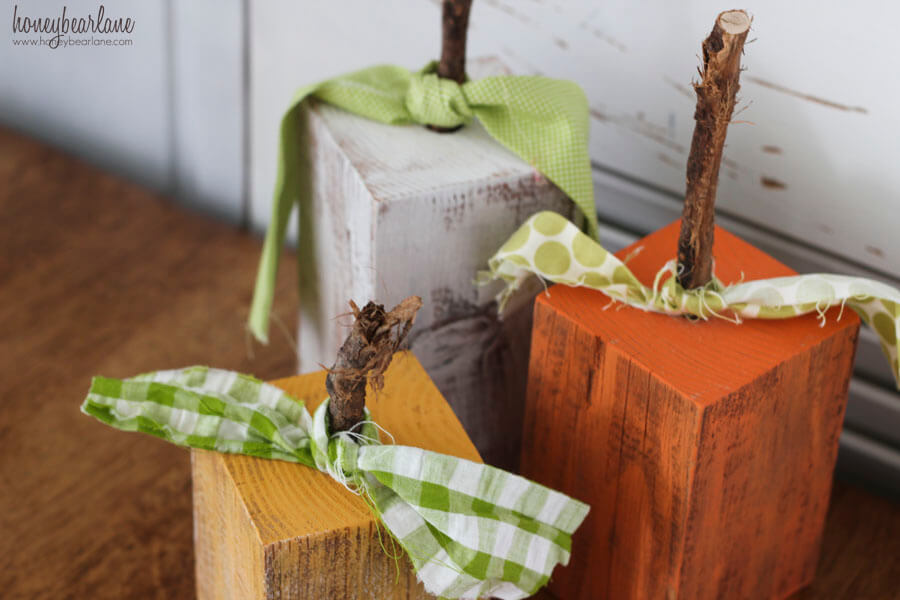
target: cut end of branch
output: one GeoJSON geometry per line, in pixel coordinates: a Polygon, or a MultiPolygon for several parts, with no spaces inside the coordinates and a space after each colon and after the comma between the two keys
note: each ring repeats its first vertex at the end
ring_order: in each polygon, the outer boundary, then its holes
{"type": "Polygon", "coordinates": [[[739,35],[749,31],[751,24],[751,20],[748,14],[743,10],[730,10],[721,13],[718,18],[718,26],[726,33],[732,35],[739,35]]]}
{"type": "Polygon", "coordinates": [[[385,311],[384,306],[370,301],[361,309],[351,300],[350,305],[354,321],[351,330],[339,351],[334,364],[329,370],[326,380],[326,388],[330,397],[329,408],[332,431],[350,430],[364,419],[366,384],[370,382],[376,391],[383,387],[383,374],[387,369],[395,352],[400,349],[406,340],[423,301],[417,296],[411,296],[404,300],[390,311],[385,311]]]}
{"type": "Polygon", "coordinates": [[[712,278],[714,223],[714,209],[720,165],[728,126],[732,119],[739,85],[741,55],[752,21],[744,10],[730,10],[718,15],[712,31],[703,43],[703,64],[700,71],[701,80],[694,85],[697,96],[697,103],[694,117],[696,122],[687,167],[687,183],[678,248],[678,260],[680,265],[679,282],[686,290],[706,285],[712,278]]]}

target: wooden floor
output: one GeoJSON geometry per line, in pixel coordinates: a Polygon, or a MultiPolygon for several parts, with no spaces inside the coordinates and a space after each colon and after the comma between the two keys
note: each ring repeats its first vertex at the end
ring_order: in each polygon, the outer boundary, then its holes
{"type": "MultiPolygon", "coordinates": [[[[248,345],[244,325],[260,244],[259,239],[173,207],[165,200],[22,137],[0,130],[0,311],[0,598],[190,598],[194,595],[192,534],[188,453],[150,437],[116,432],[80,414],[78,409],[93,373],[119,377],[150,370],[208,363],[271,378],[292,374],[296,359],[286,336],[275,331],[269,348],[248,345]]],[[[900,505],[840,482],[835,486],[817,581],[797,599],[900,599],[900,505]]],[[[291,332],[295,322],[294,261],[289,258],[282,263],[275,309],[291,332]]]]}
{"type": "MultiPolygon", "coordinates": [[[[120,377],[163,368],[207,364],[250,372],[267,379],[292,374],[296,360],[286,338],[273,330],[271,347],[254,346],[251,359],[244,326],[260,245],[259,240],[226,226],[176,208],[161,198],[21,137],[0,131],[0,317],[0,598],[190,598],[194,595],[189,453],[150,437],[117,432],[78,412],[94,373],[120,377]]],[[[283,262],[275,310],[293,331],[295,320],[294,261],[283,262]]]]}

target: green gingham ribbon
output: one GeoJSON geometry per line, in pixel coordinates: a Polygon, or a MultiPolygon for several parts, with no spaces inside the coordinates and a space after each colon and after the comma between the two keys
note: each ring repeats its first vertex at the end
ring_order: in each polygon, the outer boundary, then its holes
{"type": "Polygon", "coordinates": [[[880,282],[863,278],[829,274],[811,274],[751,281],[726,286],[716,279],[703,288],[687,291],[676,282],[677,262],[671,259],[658,272],[652,287],[642,284],[621,260],[584,234],[560,214],[544,211],[530,217],[489,261],[489,270],[479,274],[479,281],[485,283],[499,278],[508,283],[498,297],[501,308],[524,279],[534,274],[555,283],[592,288],[617,301],[642,310],[673,315],[691,315],[704,319],[715,317],[728,319],[739,323],[742,318],[781,319],[817,312],[824,323],[825,311],[832,305],[849,306],[876,332],[900,389],[900,291],[880,282]]]}
{"type": "Polygon", "coordinates": [[[303,403],[276,387],[240,373],[203,367],[154,372],[124,380],[96,377],[81,410],[118,429],[153,434],[177,445],[299,463],[329,473],[334,479],[367,498],[381,521],[407,553],[427,592],[443,598],[477,598],[490,596],[506,600],[528,597],[545,584],[556,564],[568,564],[572,535],[588,513],[588,506],[555,491],[493,467],[413,447],[379,444],[376,424],[367,420],[357,432],[330,433],[326,399],[311,417],[303,403]]]}
{"type": "Polygon", "coordinates": [[[297,90],[281,123],[279,158],[272,215],[260,262],[249,320],[250,330],[259,341],[268,341],[268,323],[273,297],[278,260],[293,204],[309,202],[298,172],[300,161],[298,112],[305,99],[312,97],[369,119],[392,125],[427,124],[445,127],[464,125],[476,117],[492,137],[537,169],[569,196],[586,216],[589,235],[597,238],[597,227],[590,164],[587,147],[589,117],[587,100],[581,88],[573,82],[536,76],[495,76],[459,84],[454,81],[437,78],[434,62],[419,73],[395,66],[375,66],[297,90]]]}

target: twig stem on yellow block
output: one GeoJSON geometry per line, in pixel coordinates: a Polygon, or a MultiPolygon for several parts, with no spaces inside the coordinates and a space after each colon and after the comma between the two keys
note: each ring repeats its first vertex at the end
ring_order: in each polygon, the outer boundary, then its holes
{"type": "Polygon", "coordinates": [[[326,388],[330,397],[329,410],[332,431],[343,431],[350,430],[363,420],[366,395],[366,385],[369,381],[377,392],[383,387],[383,375],[396,351],[401,347],[411,328],[417,312],[422,305],[421,297],[412,296],[404,300],[390,311],[385,311],[384,306],[370,301],[361,309],[351,300],[350,304],[354,321],[349,334],[338,352],[336,359],[326,378],[326,388]]]}
{"type": "Polygon", "coordinates": [[[740,63],[744,44],[752,21],[744,10],[731,10],[719,14],[712,31],[703,43],[703,64],[700,72],[701,80],[693,85],[697,95],[694,131],[687,166],[687,183],[678,248],[678,258],[681,268],[678,280],[684,288],[690,289],[703,286],[711,280],[713,259],[712,252],[714,233],[714,209],[719,171],[728,126],[732,117],[739,87],[740,63]]]}

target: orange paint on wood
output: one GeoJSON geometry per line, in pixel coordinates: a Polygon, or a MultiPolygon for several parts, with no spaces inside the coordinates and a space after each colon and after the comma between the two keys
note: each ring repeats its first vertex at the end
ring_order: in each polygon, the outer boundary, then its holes
{"type": "MultiPolygon", "coordinates": [[[[376,530],[376,521],[361,499],[318,470],[288,462],[194,450],[192,456],[194,491],[195,542],[198,598],[270,598],[316,600],[325,598],[406,600],[431,597],[418,582],[405,554],[397,565],[382,549],[382,540],[388,546],[388,533],[376,530]]],[[[385,376],[385,388],[375,397],[370,391],[368,405],[374,420],[392,434],[397,444],[415,446],[480,462],[479,455],[450,408],[412,353],[397,355],[385,376]]],[[[274,381],[276,385],[304,401],[312,413],[325,396],[325,371],[274,381]]]]}
{"type": "MultiPolygon", "coordinates": [[[[846,311],[839,322],[834,308],[822,328],[813,314],[789,320],[747,320],[740,326],[718,319],[700,323],[615,305],[604,310],[610,300],[594,290],[556,285],[536,302],[526,415],[523,474],[591,504],[589,518],[575,536],[571,565],[556,572],[550,588],[559,598],[782,598],[809,583],[814,573],[824,523],[859,324],[857,316],[846,311]]],[[[716,274],[724,283],[795,274],[792,270],[720,228],[715,229],[716,274]]],[[[627,264],[646,284],[675,252],[679,223],[674,223],[618,253],[621,258],[643,247],[627,264]]]]}

